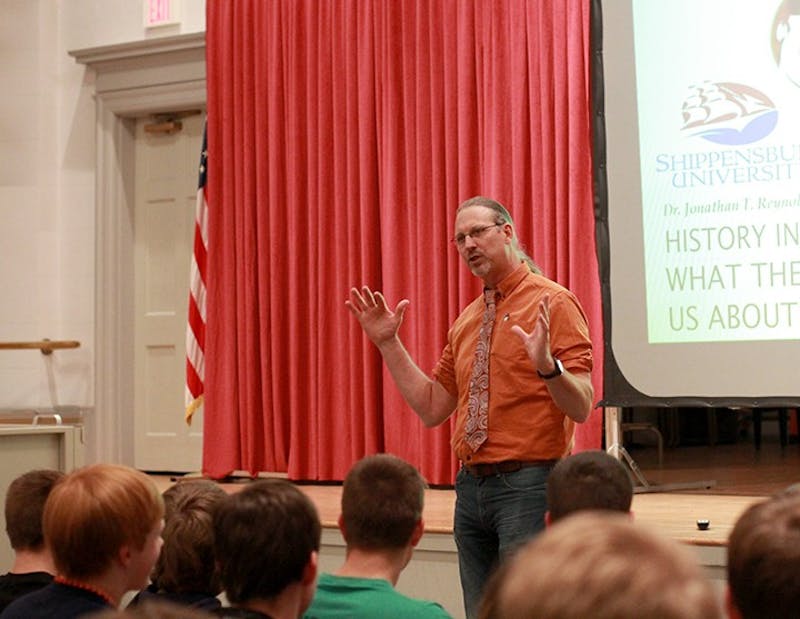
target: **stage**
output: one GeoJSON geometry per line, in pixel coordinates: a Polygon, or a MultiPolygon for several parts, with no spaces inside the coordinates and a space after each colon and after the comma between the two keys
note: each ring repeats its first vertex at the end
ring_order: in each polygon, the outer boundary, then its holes
{"type": "MultiPolygon", "coordinates": [[[[692,547],[711,579],[722,585],[725,580],[726,543],[728,535],[740,513],[749,505],[765,497],[760,496],[699,494],[687,493],[657,493],[635,494],[633,502],[634,522],[692,547]],[[697,528],[697,519],[710,520],[710,527],[703,532],[697,528]]],[[[411,562],[404,572],[398,584],[398,590],[412,596],[435,600],[440,603],[455,617],[464,617],[458,574],[456,550],[452,535],[452,520],[455,498],[454,491],[449,489],[428,489],[426,493],[424,515],[426,531],[411,562]]],[[[344,558],[344,543],[335,524],[338,519],[341,485],[316,485],[303,483],[299,486],[311,499],[318,508],[323,527],[320,561],[322,571],[335,571],[344,558]]],[[[229,492],[236,492],[245,486],[246,481],[221,484],[229,492]]],[[[160,487],[165,488],[173,482],[168,476],[154,476],[160,487]]]]}
{"type": "MultiPolygon", "coordinates": [[[[633,504],[634,520],[681,542],[695,546],[715,548],[725,546],[730,530],[741,512],[748,506],[765,497],[655,492],[634,495],[633,504]],[[702,531],[698,529],[696,523],[699,518],[711,521],[708,530],[702,531]]],[[[452,519],[455,500],[454,490],[427,490],[424,514],[426,534],[441,534],[452,535],[452,519]]],[[[324,527],[335,529],[338,516],[341,491],[340,485],[318,485],[300,484],[301,489],[310,497],[317,507],[324,527]]],[[[242,484],[223,484],[233,491],[242,484]]]]}

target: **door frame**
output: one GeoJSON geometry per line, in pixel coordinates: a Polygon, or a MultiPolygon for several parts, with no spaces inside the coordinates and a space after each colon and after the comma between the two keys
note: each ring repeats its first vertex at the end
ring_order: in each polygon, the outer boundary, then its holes
{"type": "Polygon", "coordinates": [[[96,106],[95,223],[95,294],[94,417],[88,425],[93,429],[88,438],[87,461],[114,462],[132,465],[134,461],[133,433],[134,425],[133,399],[134,387],[133,305],[134,295],[133,249],[134,163],[135,118],[155,113],[206,107],[205,32],[149,39],[137,42],[75,50],[68,53],[95,74],[93,98],[96,106]]]}

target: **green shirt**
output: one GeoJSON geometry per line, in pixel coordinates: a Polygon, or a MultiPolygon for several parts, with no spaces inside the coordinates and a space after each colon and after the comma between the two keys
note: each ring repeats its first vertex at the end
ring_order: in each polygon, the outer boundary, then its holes
{"type": "Polygon", "coordinates": [[[313,601],[304,614],[304,619],[373,619],[378,616],[387,619],[441,619],[452,618],[441,605],[429,601],[413,599],[396,591],[389,581],[383,579],[357,578],[323,574],[318,579],[317,588],[313,601]]]}

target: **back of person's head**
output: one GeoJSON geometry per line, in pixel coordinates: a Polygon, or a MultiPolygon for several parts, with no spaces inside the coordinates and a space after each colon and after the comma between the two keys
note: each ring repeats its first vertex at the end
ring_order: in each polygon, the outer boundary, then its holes
{"type": "Polygon", "coordinates": [[[239,492],[228,496],[215,509],[213,521],[214,529],[214,550],[224,591],[229,601],[237,606],[252,600],[274,598],[292,583],[302,582],[306,568],[320,548],[321,526],[317,510],[307,496],[289,481],[278,479],[267,479],[253,482],[239,492]]]}
{"type": "Polygon", "coordinates": [[[165,524],[162,536],[164,543],[152,574],[152,580],[158,589],[173,593],[203,593],[218,594],[221,590],[214,559],[212,515],[214,509],[227,495],[217,483],[207,480],[193,480],[176,483],[163,493],[165,506],[165,524]]]}
{"type": "Polygon", "coordinates": [[[796,482],[787,486],[775,494],[774,496],[777,497],[792,495],[796,494],[800,494],[800,482],[796,482]]]}
{"type": "Polygon", "coordinates": [[[80,579],[96,576],[104,573],[123,546],[128,545],[138,550],[143,549],[149,535],[160,522],[164,514],[163,500],[156,486],[148,476],[141,472],[125,466],[108,464],[95,464],[78,469],[67,475],[53,489],[46,503],[43,518],[43,530],[58,572],[67,578],[80,579]]]}
{"type": "Polygon", "coordinates": [[[92,619],[208,619],[219,615],[199,609],[165,601],[148,599],[147,601],[121,609],[108,610],[91,614],[92,619]]]}
{"type": "Polygon", "coordinates": [[[43,469],[26,472],[12,481],[7,490],[5,502],[5,511],[6,531],[12,547],[15,551],[24,550],[38,551],[44,547],[44,538],[42,528],[42,520],[45,503],[52,489],[65,475],[57,470],[43,469]]]}
{"type": "Polygon", "coordinates": [[[352,467],[344,480],[341,500],[343,535],[348,546],[368,550],[388,550],[404,548],[408,545],[422,517],[426,483],[416,468],[404,460],[390,454],[378,454],[363,458],[352,467]]]}
{"type": "Polygon", "coordinates": [[[604,510],[624,512],[630,512],[633,494],[633,484],[627,469],[620,461],[601,450],[589,450],[565,457],[555,465],[549,475],[547,483],[547,503],[550,522],[554,522],[576,511],[591,510],[604,510]]]}
{"type": "Polygon", "coordinates": [[[721,619],[723,615],[719,596],[694,555],[679,543],[647,530],[624,515],[608,512],[581,512],[563,519],[529,542],[495,574],[500,581],[489,584],[480,615],[486,619],[677,619],[721,619]]]}
{"type": "Polygon", "coordinates": [[[743,619],[778,619],[800,616],[800,519],[800,492],[785,492],[750,506],[737,520],[728,540],[728,556],[727,563],[729,594],[729,602],[743,619]]]}

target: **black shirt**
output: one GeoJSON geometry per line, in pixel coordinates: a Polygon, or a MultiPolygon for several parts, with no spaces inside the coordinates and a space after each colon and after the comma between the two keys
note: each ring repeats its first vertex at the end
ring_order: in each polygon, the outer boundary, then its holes
{"type": "Polygon", "coordinates": [[[0,612],[6,608],[12,601],[26,594],[37,590],[49,584],[53,581],[53,575],[46,572],[32,572],[28,573],[10,573],[0,576],[0,612]]]}
{"type": "Polygon", "coordinates": [[[54,582],[44,587],[21,597],[10,604],[0,615],[3,619],[76,619],[94,613],[114,608],[103,598],[94,592],[60,583],[54,582]]]}
{"type": "Polygon", "coordinates": [[[270,616],[258,611],[241,608],[225,607],[226,608],[221,608],[214,611],[214,615],[227,619],[272,619],[270,616]]]}

